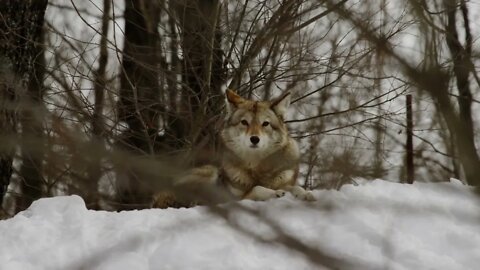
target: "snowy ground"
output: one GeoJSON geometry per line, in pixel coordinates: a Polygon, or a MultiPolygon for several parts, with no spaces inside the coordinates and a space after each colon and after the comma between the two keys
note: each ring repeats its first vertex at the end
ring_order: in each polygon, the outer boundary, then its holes
{"type": "Polygon", "coordinates": [[[37,201],[27,210],[6,221],[0,221],[0,266],[1,270],[58,269],[299,269],[322,269],[321,264],[329,268],[348,269],[478,269],[480,254],[480,206],[478,197],[459,182],[438,184],[420,183],[405,185],[378,180],[371,182],[363,182],[358,186],[346,185],[339,191],[315,191],[316,203],[303,202],[287,197],[266,202],[246,201],[224,205],[214,209],[203,207],[180,209],[131,211],[118,213],[87,210],[81,198],[77,196],[49,198],[37,201]]]}

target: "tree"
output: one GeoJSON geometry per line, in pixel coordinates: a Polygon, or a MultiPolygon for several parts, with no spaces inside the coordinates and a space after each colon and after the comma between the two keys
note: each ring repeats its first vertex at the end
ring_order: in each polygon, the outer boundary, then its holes
{"type": "Polygon", "coordinates": [[[480,180],[477,179],[480,172],[480,158],[476,149],[474,137],[474,123],[472,117],[472,103],[473,99],[472,92],[470,88],[470,74],[476,75],[474,66],[472,62],[472,36],[470,28],[470,23],[468,15],[467,1],[461,0],[462,1],[448,0],[445,4],[447,18],[446,31],[446,42],[452,59],[454,76],[459,94],[457,98],[459,112],[454,121],[463,125],[460,130],[455,129],[454,123],[448,123],[452,136],[456,137],[459,143],[457,152],[460,156],[466,178],[469,183],[480,186],[480,180]],[[464,27],[465,35],[465,43],[463,46],[459,39],[459,35],[457,29],[457,13],[460,12],[464,27]]]}
{"type": "MultiPolygon", "coordinates": [[[[426,52],[422,55],[423,61],[418,68],[413,64],[392,45],[387,37],[373,28],[365,21],[344,6],[335,11],[343,19],[353,24],[360,33],[365,38],[392,60],[397,63],[406,78],[420,91],[426,92],[432,99],[445,122],[450,134],[453,138],[458,158],[462,166],[466,181],[471,185],[480,186],[478,175],[480,175],[480,159],[473,139],[473,125],[471,108],[472,100],[468,79],[471,72],[475,73],[471,59],[471,36],[468,19],[468,11],[465,1],[447,0],[444,5],[445,9],[439,12],[432,12],[429,5],[412,1],[410,3],[413,15],[419,18],[418,24],[429,31],[421,33],[426,46],[434,46],[431,53],[426,52]],[[459,107],[458,113],[450,98],[449,85],[452,78],[440,63],[443,59],[439,52],[440,46],[435,39],[445,37],[450,54],[458,90],[460,94],[458,99],[459,107]],[[456,13],[459,7],[462,13],[466,32],[466,47],[460,45],[456,28],[456,13]],[[432,27],[432,22],[436,21],[433,16],[446,16],[446,24],[432,27]]],[[[439,8],[435,2],[432,6],[439,8]]],[[[329,0],[330,5],[335,4],[329,0]]]]}
{"type": "MultiPolygon", "coordinates": [[[[160,93],[158,75],[158,66],[159,62],[158,51],[159,34],[157,28],[160,18],[159,5],[158,1],[132,0],[125,0],[125,30],[124,49],[122,55],[122,69],[120,77],[120,99],[118,104],[119,118],[127,124],[127,128],[117,144],[137,155],[154,155],[156,152],[159,128],[159,118],[162,107],[160,103],[160,93]]],[[[125,171],[127,175],[119,183],[119,202],[126,207],[143,204],[148,205],[149,198],[145,181],[139,172],[133,169],[125,171]]]]}
{"type": "MultiPolygon", "coordinates": [[[[30,101],[38,101],[42,89],[38,85],[40,70],[36,69],[41,67],[41,58],[38,58],[41,45],[42,28],[48,0],[33,0],[21,1],[7,0],[0,3],[0,57],[1,61],[0,96],[0,135],[5,143],[0,150],[0,179],[1,183],[0,194],[2,200],[13,171],[12,164],[15,150],[18,143],[14,140],[17,130],[18,108],[26,109],[30,101]]],[[[39,160],[32,156],[24,147],[23,155],[25,162],[24,167],[25,177],[23,186],[25,198],[21,207],[26,207],[34,200],[42,196],[39,183],[39,160]]],[[[23,132],[33,132],[28,136],[35,136],[38,125],[32,127],[27,124],[23,128],[23,132]]],[[[33,111],[22,113],[22,120],[30,121],[33,111]]],[[[28,143],[22,146],[28,148],[28,143]]]]}
{"type": "MultiPolygon", "coordinates": [[[[94,75],[94,109],[91,118],[91,131],[93,143],[105,150],[105,140],[106,134],[104,120],[105,94],[106,90],[107,78],[106,70],[108,62],[108,39],[110,18],[111,6],[111,0],[104,0],[103,3],[101,37],[100,37],[98,66],[94,75]]],[[[88,167],[88,174],[85,180],[84,192],[83,196],[86,203],[87,207],[94,209],[100,209],[99,203],[98,184],[102,175],[102,159],[97,156],[93,156],[88,167]]]]}
{"type": "MultiPolygon", "coordinates": [[[[338,187],[358,176],[369,178],[388,176],[398,178],[404,149],[405,110],[404,95],[421,88],[421,94],[414,94],[414,132],[415,164],[427,166],[416,171],[415,177],[421,180],[433,175],[440,180],[459,174],[454,161],[460,161],[470,183],[477,167],[474,139],[476,131],[474,82],[478,82],[474,69],[473,33],[469,30],[467,1],[419,3],[412,1],[403,9],[394,1],[383,0],[362,5],[346,0],[335,1],[295,0],[268,1],[256,0],[229,2],[213,0],[133,0],[119,1],[103,0],[103,10],[91,1],[49,2],[49,11],[55,12],[55,19],[48,14],[44,31],[45,49],[31,53],[43,57],[34,57],[31,62],[25,61],[33,70],[27,82],[20,81],[8,54],[1,63],[2,88],[1,136],[13,143],[1,145],[2,182],[19,183],[11,189],[22,188],[18,205],[29,205],[23,199],[56,194],[81,194],[90,208],[126,209],[147,207],[151,193],[163,188],[161,178],[171,182],[170,172],[201,164],[217,162],[217,137],[223,118],[223,90],[231,87],[247,98],[267,99],[290,90],[293,105],[286,121],[294,137],[301,141],[303,164],[308,164],[307,176],[311,187],[338,187]],[[398,46],[409,32],[419,31],[414,43],[423,45],[422,49],[409,56],[398,46]],[[446,142],[442,146],[434,143],[439,140],[446,142]]],[[[6,201],[12,213],[11,192],[6,201]]],[[[17,50],[2,50],[14,55],[17,50]]],[[[17,8],[25,5],[11,1],[17,8]]]]}
{"type": "Polygon", "coordinates": [[[226,78],[223,66],[222,36],[220,26],[221,3],[217,0],[204,0],[192,1],[184,0],[175,2],[176,8],[175,16],[179,22],[181,42],[181,48],[183,52],[182,65],[182,75],[184,83],[182,89],[182,107],[188,111],[187,117],[182,119],[189,131],[188,134],[183,134],[192,145],[197,145],[206,139],[214,146],[216,138],[216,131],[208,124],[216,121],[223,105],[223,95],[220,89],[226,78]]]}

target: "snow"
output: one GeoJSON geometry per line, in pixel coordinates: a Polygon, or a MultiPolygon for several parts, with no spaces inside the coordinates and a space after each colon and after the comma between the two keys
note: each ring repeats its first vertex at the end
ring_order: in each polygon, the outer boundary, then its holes
{"type": "Polygon", "coordinates": [[[358,269],[478,269],[478,259],[480,255],[480,209],[479,198],[472,189],[453,179],[444,183],[417,183],[410,185],[377,180],[373,181],[359,180],[357,185],[345,185],[339,191],[327,190],[315,191],[316,202],[298,201],[290,196],[265,202],[242,201],[213,207],[202,206],[188,209],[151,209],[138,211],[112,212],[87,210],[82,199],[77,196],[46,198],[34,202],[30,208],[8,220],[0,221],[0,264],[2,270],[57,269],[240,269],[322,269],[321,264],[331,267],[358,269]]]}

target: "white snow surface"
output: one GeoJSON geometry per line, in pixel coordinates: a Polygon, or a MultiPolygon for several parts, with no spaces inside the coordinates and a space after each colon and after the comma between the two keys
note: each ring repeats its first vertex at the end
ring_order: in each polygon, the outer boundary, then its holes
{"type": "Polygon", "coordinates": [[[373,181],[360,181],[358,185],[345,185],[339,191],[331,190],[314,191],[317,202],[303,202],[289,196],[264,202],[244,201],[226,204],[213,208],[202,206],[186,209],[152,209],[137,211],[112,212],[87,210],[82,199],[77,196],[54,197],[35,201],[30,208],[5,221],[0,221],[0,266],[1,270],[60,269],[138,269],[331,269],[462,269],[479,269],[480,251],[480,210],[479,197],[468,187],[455,180],[444,183],[417,183],[410,185],[377,180],[373,181]],[[321,254],[337,259],[350,265],[334,265],[331,260],[326,260],[321,254]]]}

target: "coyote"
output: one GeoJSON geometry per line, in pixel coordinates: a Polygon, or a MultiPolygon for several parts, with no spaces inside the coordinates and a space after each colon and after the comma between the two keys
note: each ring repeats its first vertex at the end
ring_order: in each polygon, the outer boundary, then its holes
{"type": "Polygon", "coordinates": [[[271,101],[256,101],[244,99],[231,90],[226,90],[227,105],[227,115],[221,135],[222,142],[224,147],[221,170],[222,181],[229,191],[239,198],[257,200],[266,200],[271,198],[284,196],[287,191],[292,193],[297,198],[308,200],[314,199],[311,193],[306,191],[301,187],[297,185],[297,178],[299,167],[299,149],[295,140],[289,136],[287,128],[284,122],[284,118],[290,103],[290,93],[288,92],[271,101]]]}
{"type": "MultiPolygon", "coordinates": [[[[297,185],[297,178],[299,167],[299,149],[295,140],[289,136],[287,128],[284,122],[284,118],[290,103],[290,93],[286,93],[277,98],[270,101],[257,101],[244,99],[231,90],[226,90],[226,97],[227,115],[220,135],[223,147],[220,154],[220,166],[209,165],[193,168],[177,180],[174,186],[181,190],[185,188],[198,187],[203,185],[222,186],[237,199],[266,200],[277,197],[283,197],[288,191],[299,199],[308,200],[314,200],[312,193],[297,185]]],[[[171,206],[190,206],[197,203],[184,200],[178,200],[179,196],[175,196],[174,192],[163,192],[156,195],[154,199],[153,207],[164,208],[171,206]]]]}

